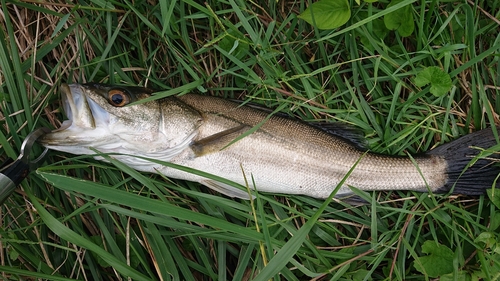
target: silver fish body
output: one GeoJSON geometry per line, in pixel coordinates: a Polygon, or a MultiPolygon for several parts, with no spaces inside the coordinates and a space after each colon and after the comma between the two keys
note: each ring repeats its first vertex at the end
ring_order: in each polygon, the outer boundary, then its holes
{"type": "MultiPolygon", "coordinates": [[[[257,191],[290,194],[301,194],[319,198],[327,198],[358,160],[358,164],[335,196],[341,197],[351,193],[350,185],[362,190],[392,190],[437,191],[456,182],[455,175],[450,176],[452,162],[457,156],[449,157],[444,152],[449,147],[412,158],[387,156],[362,151],[348,140],[306,123],[280,116],[268,117],[268,113],[252,107],[241,106],[237,103],[220,98],[190,94],[151,101],[129,106],[124,105],[150,97],[151,91],[145,88],[112,86],[97,84],[62,84],[61,89],[69,121],[64,122],[62,128],[45,136],[41,143],[50,148],[75,154],[94,154],[93,148],[101,152],[127,154],[112,156],[135,169],[147,172],[159,172],[169,177],[198,182],[232,197],[248,198],[248,194],[229,185],[204,177],[147,161],[133,156],[152,158],[200,170],[245,185],[245,178],[254,180],[257,191]],[[248,135],[253,128],[257,129],[248,135]]],[[[458,147],[469,146],[469,140],[467,144],[458,143],[458,147]]]]}

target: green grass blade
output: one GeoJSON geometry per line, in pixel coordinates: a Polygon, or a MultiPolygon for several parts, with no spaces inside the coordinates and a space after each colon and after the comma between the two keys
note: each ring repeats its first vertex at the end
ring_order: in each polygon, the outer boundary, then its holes
{"type": "Polygon", "coordinates": [[[94,252],[119,272],[125,276],[141,280],[151,280],[151,279],[132,268],[128,266],[122,261],[117,258],[113,255],[96,245],[61,223],[54,217],[38,202],[36,197],[31,192],[27,192],[28,197],[31,199],[34,206],[39,213],[41,218],[51,230],[64,240],[71,241],[79,246],[94,252]]]}

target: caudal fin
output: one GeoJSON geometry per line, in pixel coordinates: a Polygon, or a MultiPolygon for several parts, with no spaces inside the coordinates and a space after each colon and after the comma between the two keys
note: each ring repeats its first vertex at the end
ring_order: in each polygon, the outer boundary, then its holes
{"type": "MultiPolygon", "coordinates": [[[[439,191],[446,192],[452,190],[454,194],[475,195],[480,195],[485,193],[486,189],[492,188],[495,180],[500,175],[500,152],[496,151],[491,154],[484,157],[478,157],[476,162],[474,158],[483,150],[490,152],[489,148],[498,144],[493,132],[493,128],[488,128],[469,134],[451,142],[440,146],[428,152],[431,155],[438,155],[444,157],[448,164],[447,172],[448,180],[444,187],[439,191]]],[[[500,127],[496,130],[500,133],[500,127]]]]}

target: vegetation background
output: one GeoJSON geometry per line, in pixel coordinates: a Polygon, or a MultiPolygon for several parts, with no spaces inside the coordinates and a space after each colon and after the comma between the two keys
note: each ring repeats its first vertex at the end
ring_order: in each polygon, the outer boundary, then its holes
{"type": "MultiPolygon", "coordinates": [[[[365,132],[371,150],[396,155],[422,152],[475,130],[499,124],[500,1],[423,1],[410,0],[384,1],[321,1],[328,8],[308,9],[313,1],[192,1],[12,1],[2,0],[0,12],[0,157],[17,157],[22,140],[31,130],[44,126],[57,129],[64,117],[56,88],[62,82],[99,82],[146,86],[164,90],[163,95],[197,92],[259,103],[307,121],[336,121],[354,126],[365,132]],[[341,20],[336,28],[318,28],[333,6],[341,20]]],[[[441,196],[409,192],[357,193],[369,203],[354,207],[344,202],[326,202],[302,196],[262,194],[253,202],[231,200],[195,183],[165,179],[158,175],[140,174],[117,163],[101,163],[90,157],[52,152],[48,163],[30,176],[1,208],[0,269],[3,280],[432,280],[500,280],[500,215],[498,197],[441,196]]]]}

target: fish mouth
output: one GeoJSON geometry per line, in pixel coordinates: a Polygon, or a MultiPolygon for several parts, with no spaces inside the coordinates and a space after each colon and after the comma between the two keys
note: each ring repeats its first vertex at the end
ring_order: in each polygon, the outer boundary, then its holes
{"type": "Polygon", "coordinates": [[[99,133],[106,124],[109,119],[109,113],[107,112],[88,96],[86,86],[78,84],[66,84],[62,83],[60,87],[61,96],[64,110],[68,119],[63,121],[61,127],[44,136],[40,141],[44,146],[58,145],[71,145],[95,142],[99,135],[99,133]]]}
{"type": "Polygon", "coordinates": [[[61,131],[65,130],[69,128],[75,123],[75,125],[81,128],[87,128],[91,129],[95,128],[95,121],[92,114],[88,104],[89,104],[82,88],[80,85],[70,84],[72,85],[65,84],[61,84],[60,88],[61,96],[63,103],[63,107],[67,117],[68,117],[68,120],[64,120],[60,128],[53,132],[61,131]]]}

